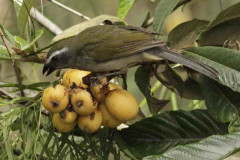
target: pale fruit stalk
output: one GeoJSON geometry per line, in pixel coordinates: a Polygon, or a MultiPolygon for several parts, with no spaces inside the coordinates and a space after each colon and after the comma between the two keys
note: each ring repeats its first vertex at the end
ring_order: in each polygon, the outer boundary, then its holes
{"type": "Polygon", "coordinates": [[[64,86],[60,85],[56,85],[55,87],[49,87],[44,90],[42,98],[42,103],[46,110],[48,110],[50,112],[55,113],[63,111],[67,106],[69,102],[69,95],[67,90],[64,86]]]}
{"type": "Polygon", "coordinates": [[[62,121],[60,116],[59,113],[54,113],[56,114],[53,114],[52,122],[55,128],[60,132],[69,132],[73,130],[76,124],[76,121],[75,121],[71,123],[65,123],[62,121]]]}
{"type": "Polygon", "coordinates": [[[93,102],[93,100],[91,94],[85,90],[81,89],[77,88],[79,89],[73,89],[71,93],[71,103],[73,106],[74,111],[80,115],[88,115],[94,112],[94,111],[97,107],[97,102],[93,102]]]}
{"type": "Polygon", "coordinates": [[[121,121],[117,119],[113,116],[111,115],[107,109],[105,104],[103,103],[101,103],[99,107],[100,107],[100,109],[102,112],[103,118],[102,122],[103,126],[110,128],[115,128],[122,123],[121,121]]]}
{"type": "Polygon", "coordinates": [[[121,121],[127,121],[133,118],[138,114],[139,108],[138,104],[135,98],[132,94],[127,91],[123,89],[116,89],[109,91],[109,92],[106,98],[105,103],[108,111],[116,118],[121,121]]]}
{"type": "Polygon", "coordinates": [[[97,131],[100,127],[102,123],[102,114],[101,110],[97,109],[96,111],[95,109],[95,112],[89,115],[85,116],[79,116],[78,119],[78,125],[80,129],[89,133],[93,133],[97,131]]]}

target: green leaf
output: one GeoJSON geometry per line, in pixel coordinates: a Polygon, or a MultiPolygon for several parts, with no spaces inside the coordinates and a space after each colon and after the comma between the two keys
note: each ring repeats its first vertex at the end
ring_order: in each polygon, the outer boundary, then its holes
{"type": "Polygon", "coordinates": [[[182,23],[176,27],[170,32],[168,36],[168,40],[170,44],[171,48],[179,49],[193,46],[200,33],[204,32],[203,31],[203,29],[205,29],[210,22],[209,21],[194,19],[183,23],[182,23]]]}
{"type": "Polygon", "coordinates": [[[25,33],[25,29],[28,21],[29,15],[31,13],[29,13],[34,3],[34,0],[14,0],[14,4],[18,19],[18,28],[21,35],[24,35],[25,33]]]}
{"type": "Polygon", "coordinates": [[[223,86],[205,77],[201,79],[201,84],[203,93],[205,100],[205,105],[207,106],[209,114],[217,120],[223,122],[230,122],[237,119],[239,115],[240,111],[240,103],[239,101],[240,97],[240,93],[232,91],[231,89],[223,86]]]}
{"type": "Polygon", "coordinates": [[[144,95],[146,98],[150,112],[152,113],[150,114],[156,114],[170,101],[166,100],[159,100],[156,98],[152,96],[150,88],[150,84],[151,70],[147,69],[146,66],[140,66],[135,73],[135,80],[136,84],[140,90],[144,95]]]}
{"type": "MultiPolygon", "coordinates": [[[[0,22],[0,27],[2,30],[5,37],[8,41],[9,42],[13,45],[14,43],[14,39],[13,35],[6,30],[2,25],[0,22]]],[[[0,43],[2,40],[1,38],[0,43]]],[[[2,44],[3,44],[3,43],[2,42],[2,44]]]]}
{"type": "MultiPolygon", "coordinates": [[[[229,46],[225,46],[225,42],[228,40],[235,42],[238,41],[239,43],[240,39],[240,17],[237,19],[231,20],[216,26],[202,34],[201,38],[198,43],[199,43],[200,46],[222,46],[227,47],[229,46]]],[[[240,44],[235,44],[238,45],[240,44]]]]}
{"type": "Polygon", "coordinates": [[[38,30],[36,33],[35,39],[30,42],[28,42],[20,37],[16,36],[14,37],[14,41],[18,44],[20,45],[22,51],[26,50],[33,46],[36,41],[40,38],[43,33],[43,30],[38,30]]]}
{"type": "Polygon", "coordinates": [[[236,41],[234,40],[240,41],[240,24],[239,26],[240,20],[240,12],[239,7],[240,9],[240,3],[235,3],[237,4],[233,5],[222,11],[210,25],[208,29],[205,33],[203,33],[201,38],[199,42],[200,45],[203,46],[211,45],[218,46],[223,46],[225,41],[227,40],[231,40],[236,41]]]}
{"type": "Polygon", "coordinates": [[[190,144],[184,145],[180,145],[174,148],[169,150],[163,154],[162,155],[158,155],[146,157],[145,156],[144,160],[188,160],[192,159],[197,160],[215,160],[224,159],[240,150],[240,140],[239,142],[240,136],[240,132],[234,132],[236,133],[231,133],[223,136],[219,135],[214,135],[207,138],[197,143],[190,144]]]}
{"type": "Polygon", "coordinates": [[[78,34],[87,28],[92,27],[98,25],[107,21],[108,22],[115,24],[124,24],[126,23],[122,20],[116,17],[107,15],[101,15],[92,19],[75,25],[65,30],[60,34],[56,36],[53,38],[53,42],[57,42],[58,41],[69,37],[74,36],[78,34]]]}
{"type": "Polygon", "coordinates": [[[5,46],[0,45],[0,59],[10,59],[10,57],[7,51],[5,46]]]}
{"type": "Polygon", "coordinates": [[[239,11],[240,6],[240,2],[238,3],[237,3],[227,8],[221,12],[219,14],[214,21],[213,21],[209,27],[210,28],[212,28],[220,24],[228,21],[231,20],[238,18],[240,18],[240,9],[239,11]]]}
{"type": "Polygon", "coordinates": [[[161,0],[158,4],[154,12],[153,26],[154,30],[158,32],[162,32],[163,30],[163,26],[166,18],[172,11],[177,4],[178,4],[179,0],[161,0]]]}
{"type": "Polygon", "coordinates": [[[219,82],[224,85],[230,87],[233,91],[240,92],[240,81],[239,83],[240,75],[240,55],[238,51],[233,50],[224,48],[216,47],[212,47],[208,46],[210,47],[194,47],[186,49],[185,55],[189,57],[189,58],[211,67],[217,71],[219,72],[219,82]]]}
{"type": "Polygon", "coordinates": [[[120,133],[121,137],[130,151],[136,156],[140,158],[151,155],[161,154],[167,150],[181,144],[185,144],[199,141],[209,136],[217,134],[223,134],[227,133],[227,125],[216,121],[208,114],[206,110],[195,110],[188,112],[180,110],[178,111],[174,111],[168,112],[144,119],[132,125],[128,128],[121,130],[120,133]]]}
{"type": "Polygon", "coordinates": [[[129,11],[132,7],[135,1],[136,0],[119,0],[118,15],[119,18],[121,19],[125,19],[126,16],[129,11]]]}

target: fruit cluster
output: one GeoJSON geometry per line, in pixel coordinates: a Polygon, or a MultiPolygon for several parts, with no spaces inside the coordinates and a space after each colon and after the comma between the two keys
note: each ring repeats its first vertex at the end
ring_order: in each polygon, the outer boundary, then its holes
{"type": "Polygon", "coordinates": [[[53,115],[52,122],[56,129],[61,132],[68,132],[74,129],[76,123],[80,129],[85,131],[89,133],[93,133],[99,129],[101,125],[111,128],[115,128],[122,123],[127,121],[133,118],[138,114],[139,108],[136,100],[134,96],[116,84],[107,82],[106,78],[102,78],[102,80],[89,86],[83,83],[83,77],[84,77],[91,73],[89,72],[73,69],[68,69],[64,74],[60,84],[59,84],[54,87],[49,87],[44,90],[42,98],[42,103],[46,110],[54,114],[53,115]]]}

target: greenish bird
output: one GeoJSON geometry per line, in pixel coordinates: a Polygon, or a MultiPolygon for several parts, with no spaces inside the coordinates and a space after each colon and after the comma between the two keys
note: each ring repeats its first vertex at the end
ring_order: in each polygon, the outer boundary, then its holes
{"type": "Polygon", "coordinates": [[[43,75],[46,71],[48,75],[57,69],[71,68],[89,71],[96,73],[104,73],[115,72],[121,74],[125,73],[131,67],[147,63],[155,63],[165,59],[177,63],[179,63],[203,74],[213,79],[218,80],[218,73],[210,67],[190,59],[183,54],[176,53],[168,50],[163,42],[154,38],[160,33],[153,32],[140,28],[130,26],[112,25],[100,25],[92,27],[86,29],[77,35],[60,41],[53,46],[48,53],[43,69],[43,75]]]}

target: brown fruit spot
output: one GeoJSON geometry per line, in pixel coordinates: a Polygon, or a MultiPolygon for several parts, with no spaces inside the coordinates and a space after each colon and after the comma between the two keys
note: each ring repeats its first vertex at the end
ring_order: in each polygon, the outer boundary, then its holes
{"type": "Polygon", "coordinates": [[[66,115],[65,111],[63,111],[59,113],[60,117],[63,119],[67,118],[66,117],[66,115]]]}
{"type": "Polygon", "coordinates": [[[93,112],[90,116],[90,120],[94,120],[95,114],[95,112],[93,112]]]}
{"type": "Polygon", "coordinates": [[[84,102],[82,101],[77,101],[76,104],[77,107],[79,107],[83,106],[84,102]]]}
{"type": "Polygon", "coordinates": [[[51,103],[54,108],[58,107],[59,104],[58,101],[54,100],[52,101],[51,102],[51,103]]]}

